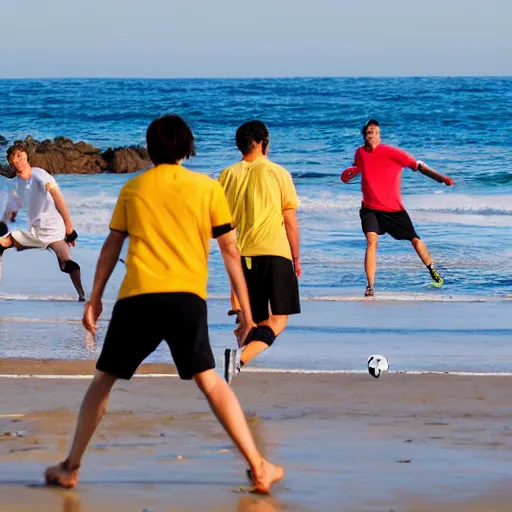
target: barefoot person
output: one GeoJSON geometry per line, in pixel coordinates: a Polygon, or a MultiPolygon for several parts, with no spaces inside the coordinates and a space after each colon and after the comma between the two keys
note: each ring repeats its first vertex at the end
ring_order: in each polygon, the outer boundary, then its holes
{"type": "MultiPolygon", "coordinates": [[[[241,161],[225,169],[218,179],[224,189],[233,217],[246,281],[248,287],[253,319],[258,325],[242,343],[242,350],[225,349],[225,378],[229,383],[251,359],[272,345],[275,340],[285,329],[289,315],[300,313],[300,304],[297,278],[302,274],[299,256],[299,229],[296,212],[300,203],[290,174],[282,167],[270,161],[267,157],[269,146],[269,131],[262,121],[251,121],[239,127],[236,133],[236,144],[242,155],[241,161]]],[[[237,309],[237,296],[231,293],[231,313],[237,309]]]]}
{"type": "Polygon", "coordinates": [[[417,254],[428,269],[435,286],[439,287],[443,285],[443,279],[436,268],[424,242],[419,237],[401,200],[401,179],[402,169],[407,167],[447,186],[452,186],[456,183],[450,178],[438,173],[424,163],[416,160],[410,155],[401,149],[387,145],[381,144],[379,123],[372,119],[367,122],[361,131],[365,142],[355,153],[354,166],[344,170],[340,178],[345,184],[360,173],[362,178],[362,205],[360,212],[362,228],[367,240],[365,267],[367,279],[366,297],[374,296],[374,284],[376,269],[376,257],[378,236],[387,233],[397,240],[409,240],[417,254]]]}
{"type": "Polygon", "coordinates": [[[58,465],[48,468],[45,475],[47,483],[64,487],[75,487],[83,454],[105,411],[110,392],[117,379],[130,379],[140,364],[165,340],[169,347],[180,378],[188,380],[194,379],[219,421],[247,461],[255,492],[268,493],[272,484],[284,477],[284,470],[267,462],[258,451],[239,403],[233,391],[214,370],[215,364],[208,336],[206,299],[208,271],[209,242],[212,237],[217,239],[227,272],[241,302],[239,336],[245,338],[254,325],[238,250],[232,232],[231,215],[222,189],[216,181],[205,175],[189,171],[179,163],[194,154],[194,138],[187,124],[179,116],[167,115],[152,122],[147,131],[147,148],[154,167],[127,182],[121,191],[110,224],[110,232],[99,256],[91,296],[85,307],[83,321],[85,328],[95,335],[98,318],[102,311],[102,294],[119,257],[125,238],[129,237],[126,271],[112,315],[102,350],[96,366],[97,370],[81,405],[74,438],[67,458],[58,465]]]}
{"type": "Polygon", "coordinates": [[[4,251],[12,247],[20,250],[37,248],[42,249],[50,249],[56,254],[60,270],[69,275],[81,302],[86,299],[81,280],[80,267],[72,258],[69,246],[74,246],[77,237],[66,202],[54,178],[43,169],[31,166],[28,161],[28,154],[22,143],[16,143],[7,150],[7,161],[16,174],[14,190],[8,199],[3,220],[13,222],[23,205],[27,206],[28,214],[29,230],[12,230],[9,235],[0,239],[0,261],[4,251]]]}

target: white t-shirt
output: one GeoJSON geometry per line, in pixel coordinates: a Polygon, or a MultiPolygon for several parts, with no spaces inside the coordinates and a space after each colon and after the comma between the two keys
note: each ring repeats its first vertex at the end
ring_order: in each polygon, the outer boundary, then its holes
{"type": "Polygon", "coordinates": [[[56,241],[64,240],[66,234],[64,221],[61,215],[57,209],[53,198],[48,189],[58,186],[54,178],[48,172],[41,168],[32,167],[32,176],[27,180],[16,177],[13,191],[8,200],[6,210],[11,211],[18,211],[26,204],[28,212],[29,229],[31,233],[44,243],[49,244],[56,241]]]}

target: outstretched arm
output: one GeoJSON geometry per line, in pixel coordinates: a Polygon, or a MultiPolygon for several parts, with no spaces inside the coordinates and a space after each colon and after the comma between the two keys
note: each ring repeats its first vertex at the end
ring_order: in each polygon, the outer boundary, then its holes
{"type": "Polygon", "coordinates": [[[360,170],[354,165],[344,170],[341,175],[340,178],[344,183],[347,183],[357,176],[360,172],[360,170]]]}
{"type": "Polygon", "coordinates": [[[417,171],[426,176],[440,183],[443,183],[448,186],[451,186],[455,185],[454,180],[447,176],[445,176],[437,172],[422,161],[418,161],[417,171]]]}

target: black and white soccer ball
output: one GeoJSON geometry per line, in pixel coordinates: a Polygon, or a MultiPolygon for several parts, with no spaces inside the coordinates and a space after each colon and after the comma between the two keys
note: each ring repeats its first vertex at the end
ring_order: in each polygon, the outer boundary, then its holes
{"type": "Polygon", "coordinates": [[[375,378],[379,378],[381,374],[389,369],[389,365],[387,359],[382,355],[371,355],[368,360],[367,364],[369,373],[375,378]]]}

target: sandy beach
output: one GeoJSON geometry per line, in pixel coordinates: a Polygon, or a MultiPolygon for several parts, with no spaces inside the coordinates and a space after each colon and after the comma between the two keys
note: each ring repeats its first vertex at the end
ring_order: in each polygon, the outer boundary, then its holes
{"type": "Polygon", "coordinates": [[[29,510],[66,512],[195,510],[268,512],[285,510],[360,511],[502,511],[508,510],[512,492],[507,490],[512,471],[512,410],[509,405],[509,377],[387,374],[378,380],[366,375],[336,375],[245,372],[234,384],[261,449],[271,459],[286,466],[287,476],[268,499],[249,495],[244,473],[245,465],[213,417],[195,385],[176,379],[172,365],[146,365],[140,372],[170,376],[137,378],[116,384],[107,413],[85,457],[78,487],[70,492],[41,487],[44,467],[64,457],[78,407],[89,378],[69,378],[91,374],[93,361],[61,361],[1,360],[0,432],[0,510],[20,512],[29,510]],[[16,379],[4,375],[35,375],[16,379]],[[7,432],[19,432],[22,437],[10,437],[7,432]]]}

